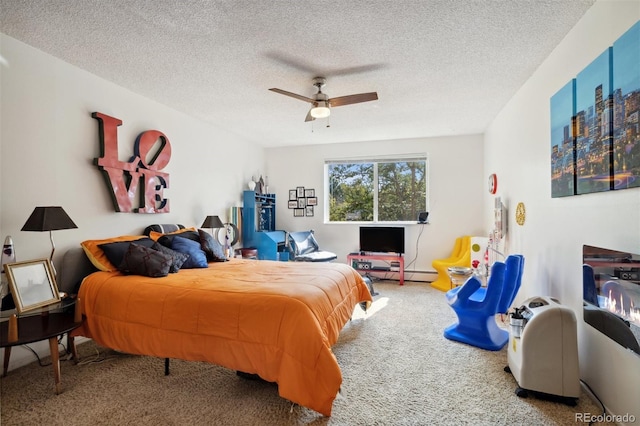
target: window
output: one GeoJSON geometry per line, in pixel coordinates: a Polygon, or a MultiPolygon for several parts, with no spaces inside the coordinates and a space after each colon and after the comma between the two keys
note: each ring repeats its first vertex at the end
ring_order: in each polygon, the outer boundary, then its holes
{"type": "Polygon", "coordinates": [[[419,212],[427,211],[427,162],[426,155],[403,159],[391,159],[326,161],[325,172],[327,185],[326,192],[328,203],[329,222],[397,222],[416,221],[419,212]]]}

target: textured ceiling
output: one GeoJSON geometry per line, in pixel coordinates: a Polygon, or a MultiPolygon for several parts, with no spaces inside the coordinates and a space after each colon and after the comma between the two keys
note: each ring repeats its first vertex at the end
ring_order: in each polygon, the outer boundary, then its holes
{"type": "Polygon", "coordinates": [[[265,146],[331,143],[480,133],[596,0],[290,0],[228,0],[0,0],[0,31],[121,86],[265,146]],[[379,101],[333,108],[328,128],[326,119],[304,123],[309,104],[267,90],[273,87],[311,97],[315,92],[311,79],[317,75],[328,78],[324,92],[333,97],[377,90],[379,101]]]}

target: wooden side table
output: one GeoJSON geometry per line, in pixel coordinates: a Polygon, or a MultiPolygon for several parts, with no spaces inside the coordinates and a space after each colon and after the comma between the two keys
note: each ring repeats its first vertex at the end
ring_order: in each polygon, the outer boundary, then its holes
{"type": "MultiPolygon", "coordinates": [[[[66,334],[80,326],[82,320],[76,321],[76,316],[74,312],[76,303],[75,299],[65,299],[58,303],[30,312],[24,313],[17,317],[17,339],[9,341],[9,318],[3,317],[0,326],[0,347],[4,348],[3,376],[6,376],[12,347],[45,340],[49,341],[50,351],[55,383],[54,390],[57,395],[61,392],[61,381],[58,342],[58,336],[66,334]]],[[[78,357],[73,336],[68,335],[68,347],[77,363],[78,357]]]]}

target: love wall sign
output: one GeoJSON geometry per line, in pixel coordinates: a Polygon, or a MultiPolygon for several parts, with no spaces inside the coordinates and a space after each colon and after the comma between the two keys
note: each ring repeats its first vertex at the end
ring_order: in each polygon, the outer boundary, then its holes
{"type": "Polygon", "coordinates": [[[133,156],[128,162],[118,161],[118,144],[117,127],[123,124],[121,120],[95,111],[91,116],[99,122],[100,157],[94,159],[94,164],[102,171],[108,186],[116,212],[155,213],[169,213],[169,200],[164,198],[163,190],[169,187],[169,174],[162,171],[169,162],[171,155],[171,145],[169,139],[161,132],[157,130],[149,130],[142,133],[135,140],[133,156]]]}

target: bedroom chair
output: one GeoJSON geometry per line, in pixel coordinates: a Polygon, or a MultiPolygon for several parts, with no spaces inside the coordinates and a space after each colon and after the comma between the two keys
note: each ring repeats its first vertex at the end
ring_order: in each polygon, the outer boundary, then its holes
{"type": "MultiPolygon", "coordinates": [[[[518,254],[514,254],[508,256],[504,263],[506,264],[505,276],[505,280],[496,312],[498,314],[506,314],[514,301],[521,285],[524,266],[524,257],[518,254]]],[[[469,298],[474,301],[482,301],[486,295],[487,287],[479,287],[469,298]]],[[[451,298],[459,291],[461,287],[457,287],[447,292],[447,299],[451,298]]]]}
{"type": "Polygon", "coordinates": [[[521,273],[522,257],[513,255],[507,258],[506,262],[495,262],[491,268],[491,272],[486,289],[482,289],[480,280],[475,276],[470,277],[462,286],[451,290],[446,295],[447,301],[458,317],[458,321],[445,329],[444,336],[448,339],[479,347],[483,349],[495,351],[502,349],[509,339],[509,334],[507,330],[499,328],[494,317],[507,303],[511,303],[521,273]]]}
{"type": "Polygon", "coordinates": [[[326,262],[335,260],[337,256],[335,253],[327,251],[321,250],[314,236],[314,230],[308,230],[310,231],[291,232],[285,237],[289,250],[291,260],[296,261],[319,262],[326,262]]]}
{"type": "Polygon", "coordinates": [[[471,251],[471,236],[463,236],[457,238],[453,249],[450,256],[444,259],[439,259],[433,260],[432,265],[438,274],[437,279],[431,283],[431,286],[442,291],[447,291],[451,289],[451,281],[448,272],[448,268],[453,266],[464,267],[470,267],[471,251]]]}

